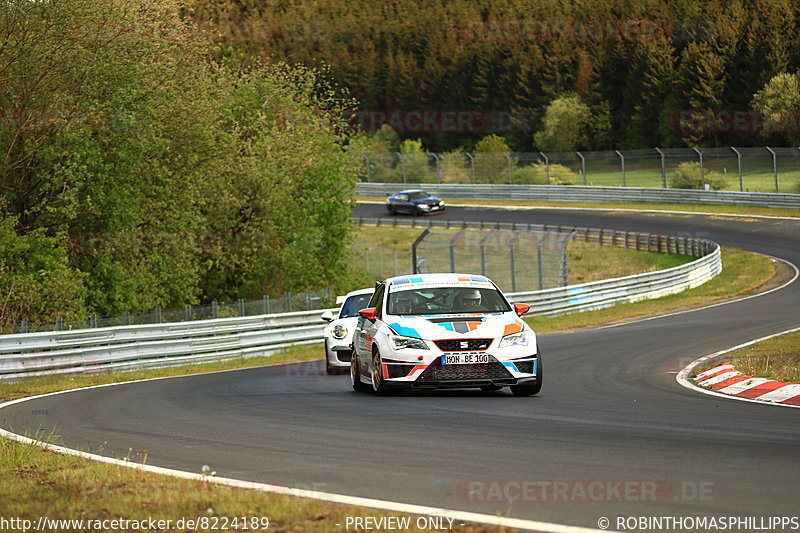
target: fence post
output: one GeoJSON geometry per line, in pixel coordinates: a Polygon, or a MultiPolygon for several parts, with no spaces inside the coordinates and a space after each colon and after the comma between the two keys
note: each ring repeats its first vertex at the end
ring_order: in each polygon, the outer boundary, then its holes
{"type": "Polygon", "coordinates": [[[29,332],[28,329],[29,328],[27,319],[20,322],[20,332],[23,333],[27,333],[29,332]]]}
{"type": "Polygon", "coordinates": [[[61,316],[57,316],[56,319],[55,330],[57,331],[61,331],[63,328],[63,319],[61,316]]]}
{"type": "Polygon", "coordinates": [[[185,304],[184,307],[184,317],[185,321],[191,321],[192,311],[192,306],[189,304],[185,304]]]}
{"type": "Polygon", "coordinates": [[[212,317],[213,319],[217,319],[219,318],[218,305],[217,301],[215,300],[211,302],[212,317]]]}
{"type": "Polygon", "coordinates": [[[663,152],[662,152],[660,148],[656,147],[655,149],[658,153],[660,155],[661,163],[662,186],[662,188],[667,188],[666,174],[665,161],[665,156],[663,152]]]}
{"type": "Polygon", "coordinates": [[[512,160],[509,153],[505,152],[503,152],[503,153],[507,159],[508,163],[509,184],[512,185],[513,183],[512,162],[512,160]]]}
{"type": "Polygon", "coordinates": [[[740,188],[740,192],[743,192],[743,184],[742,161],[742,155],[734,146],[730,148],[736,153],[737,157],[737,163],[739,179],[740,188]]]}
{"type": "Polygon", "coordinates": [[[310,289],[306,289],[305,293],[306,299],[307,309],[305,309],[309,311],[312,310],[312,301],[311,296],[310,289]]]}
{"type": "Polygon", "coordinates": [[[292,310],[292,300],[291,295],[288,291],[285,295],[286,304],[287,312],[291,312],[292,310]]]}
{"type": "Polygon", "coordinates": [[[90,328],[97,328],[97,317],[96,313],[92,313],[89,317],[89,324],[90,328]]]}
{"type": "Polygon", "coordinates": [[[581,161],[581,170],[583,181],[584,186],[588,185],[587,184],[586,167],[585,159],[583,155],[579,151],[575,153],[580,157],[581,161]]]}
{"type": "Polygon", "coordinates": [[[237,300],[237,304],[239,317],[244,317],[245,315],[245,310],[244,299],[241,298],[237,300]]]}
{"type": "Polygon", "coordinates": [[[546,154],[542,153],[544,152],[539,152],[542,157],[544,158],[546,167],[546,184],[550,186],[550,170],[549,159],[546,154]]]}
{"type": "Polygon", "coordinates": [[[400,159],[403,178],[403,184],[407,183],[407,174],[406,169],[405,158],[404,154],[400,152],[396,152],[396,153],[400,159]]]}
{"type": "Polygon", "coordinates": [[[395,247],[393,250],[393,255],[394,271],[393,275],[396,276],[398,275],[397,253],[397,249],[395,247]]]}
{"type": "Polygon", "coordinates": [[[538,270],[539,286],[539,290],[543,290],[543,275],[542,252],[542,239],[540,235],[537,244],[537,262],[538,270]]]}
{"type": "Polygon", "coordinates": [[[125,323],[126,325],[130,325],[131,323],[131,315],[130,311],[126,311],[124,314],[125,319],[125,323]]]}
{"type": "Polygon", "coordinates": [[[465,155],[470,158],[471,166],[471,176],[472,184],[476,183],[475,167],[475,163],[474,156],[470,153],[465,151],[465,155]]]}
{"type": "Polygon", "coordinates": [[[369,155],[365,153],[362,153],[366,161],[367,178],[367,182],[370,183],[371,181],[371,172],[369,155]]]}
{"type": "Polygon", "coordinates": [[[616,154],[620,157],[621,162],[622,182],[622,186],[626,188],[626,181],[625,164],[625,160],[623,155],[619,150],[615,150],[616,154]]]}
{"type": "Polygon", "coordinates": [[[271,314],[270,313],[270,299],[268,295],[263,295],[262,299],[263,301],[263,311],[265,315],[271,314]]]}
{"type": "Polygon", "coordinates": [[[155,315],[155,319],[158,324],[162,323],[162,311],[160,307],[158,307],[154,309],[155,315]]]}
{"type": "Polygon", "coordinates": [[[778,179],[777,160],[777,156],[776,152],[767,146],[766,149],[771,153],[773,160],[773,168],[775,187],[775,192],[778,193],[779,191],[778,179]]]}
{"type": "Polygon", "coordinates": [[[693,147],[693,150],[698,154],[700,165],[702,185],[702,189],[705,190],[706,188],[705,176],[704,169],[704,161],[702,152],[696,147],[693,147]]]}
{"type": "Polygon", "coordinates": [[[481,268],[481,275],[486,276],[485,251],[485,246],[488,239],[498,230],[491,230],[484,236],[479,245],[480,246],[481,268]]]}
{"type": "Polygon", "coordinates": [[[417,238],[412,245],[412,273],[417,275],[418,271],[417,262],[418,264],[417,255],[417,247],[422,241],[430,232],[430,230],[426,228],[417,238]]]}
{"type": "Polygon", "coordinates": [[[432,152],[431,153],[435,159],[436,163],[437,176],[438,182],[440,185],[442,182],[442,175],[441,171],[440,158],[436,153],[432,152]]]}

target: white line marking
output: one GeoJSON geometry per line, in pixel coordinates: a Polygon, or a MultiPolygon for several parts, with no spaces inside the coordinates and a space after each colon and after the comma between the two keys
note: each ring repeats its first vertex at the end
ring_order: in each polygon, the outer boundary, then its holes
{"type": "MultiPolygon", "coordinates": [[[[143,471],[185,479],[201,481],[243,489],[274,493],[329,502],[418,515],[439,516],[456,520],[490,525],[502,528],[511,528],[549,533],[593,533],[613,531],[531,520],[514,518],[412,504],[314,491],[269,484],[212,476],[121,460],[46,443],[0,428],[0,436],[21,443],[39,446],[51,451],[104,463],[131,468],[143,471]]],[[[26,401],[79,391],[120,385],[227,372],[248,369],[234,369],[214,372],[144,379],[85,387],[49,393],[13,400],[0,404],[0,409],[26,401]]]]}
{"type": "Polygon", "coordinates": [[[772,380],[765,378],[751,378],[728,386],[722,389],[718,389],[718,393],[737,395],[742,392],[761,385],[772,380]]]}
{"type": "Polygon", "coordinates": [[[800,395],[800,384],[789,384],[757,397],[761,400],[775,402],[782,402],[796,396],[800,395]]]}
{"type": "Polygon", "coordinates": [[[738,371],[733,370],[731,371],[727,371],[709,378],[697,383],[700,385],[706,387],[708,387],[722,382],[742,374],[738,371]]]}
{"type": "Polygon", "coordinates": [[[695,381],[700,380],[708,376],[715,374],[724,370],[733,369],[733,363],[727,363],[722,365],[721,365],[705,371],[694,377],[695,381]]]}

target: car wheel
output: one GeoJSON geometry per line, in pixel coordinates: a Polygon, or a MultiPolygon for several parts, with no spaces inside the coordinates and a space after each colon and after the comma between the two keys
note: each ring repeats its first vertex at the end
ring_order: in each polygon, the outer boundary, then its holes
{"type": "Polygon", "coordinates": [[[535,383],[531,384],[519,385],[510,387],[512,392],[516,396],[532,396],[537,394],[541,391],[543,374],[542,371],[542,364],[541,357],[539,357],[537,362],[538,366],[537,371],[537,379],[535,383]]]}
{"type": "Polygon", "coordinates": [[[389,214],[393,216],[396,214],[396,209],[392,206],[388,206],[387,209],[389,214]]]}
{"type": "Polygon", "coordinates": [[[371,378],[373,392],[377,395],[384,395],[387,391],[387,386],[382,374],[382,365],[379,351],[376,349],[373,354],[371,378]]]}
{"type": "Polygon", "coordinates": [[[369,386],[363,383],[360,378],[360,370],[358,364],[358,356],[354,353],[351,359],[350,371],[351,383],[353,390],[358,392],[362,392],[368,390],[369,386]]]}

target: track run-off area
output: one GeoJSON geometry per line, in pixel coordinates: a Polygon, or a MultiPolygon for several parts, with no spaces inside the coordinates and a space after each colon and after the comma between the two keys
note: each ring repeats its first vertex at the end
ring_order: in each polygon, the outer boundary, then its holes
{"type": "MultiPolygon", "coordinates": [[[[1,426],[20,434],[57,434],[56,444],[117,458],[147,452],[148,464],[196,473],[206,464],[220,476],[324,492],[597,529],[599,518],[627,517],[688,516],[790,516],[798,513],[800,410],[709,396],[684,388],[676,382],[676,373],[694,359],[797,326],[800,321],[800,281],[775,291],[721,305],[611,327],[538,336],[547,376],[540,396],[519,399],[508,392],[441,391],[381,397],[351,391],[348,376],[327,376],[319,364],[300,363],[148,381],[82,390],[16,403],[0,410],[1,426]]],[[[440,219],[594,227],[697,237],[800,264],[800,220],[739,216],[573,209],[510,209],[449,206],[440,219]]],[[[353,209],[354,216],[388,216],[380,204],[360,204],[353,209]]]]}

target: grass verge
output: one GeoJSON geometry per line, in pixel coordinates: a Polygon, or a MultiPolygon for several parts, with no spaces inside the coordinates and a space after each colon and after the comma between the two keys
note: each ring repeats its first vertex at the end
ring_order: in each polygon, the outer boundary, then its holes
{"type": "MultiPolygon", "coordinates": [[[[150,517],[176,521],[183,517],[204,517],[230,520],[237,516],[269,517],[271,531],[292,532],[326,532],[341,531],[348,516],[392,517],[409,516],[280,495],[230,488],[205,482],[176,479],[58,454],[36,447],[0,439],[0,501],[4,501],[4,515],[37,521],[42,516],[63,519],[114,519],[141,520],[150,517]]],[[[680,309],[742,294],[766,282],[776,268],[768,258],[730,249],[723,249],[725,269],[718,277],[698,288],[655,301],[622,305],[600,311],[555,317],[533,317],[528,320],[538,331],[557,331],[629,319],[649,313],[680,309]]],[[[321,345],[309,345],[290,349],[275,356],[154,370],[100,373],[88,376],[27,378],[13,383],[0,382],[0,399],[5,400],[60,390],[138,379],[180,375],[295,361],[318,359],[322,352],[321,345]]],[[[471,525],[455,525],[452,531],[474,533],[504,530],[493,526],[471,525]]],[[[65,531],[79,529],[65,527],[54,531],[65,531]]]]}
{"type": "MultiPolygon", "coordinates": [[[[679,204],[636,202],[537,202],[529,201],[499,200],[472,200],[450,199],[444,198],[448,205],[496,206],[558,208],[584,208],[607,209],[634,211],[675,211],[695,213],[706,213],[736,215],[751,215],[800,218],[800,213],[797,209],[779,208],[767,208],[743,206],[732,206],[709,204],[679,204]]],[[[386,198],[378,197],[357,197],[356,201],[371,202],[385,202],[386,198]]]]}
{"type": "Polygon", "coordinates": [[[763,341],[757,344],[726,354],[724,358],[715,360],[711,363],[699,367],[694,371],[694,375],[719,365],[724,362],[731,362],[738,371],[745,375],[766,378],[783,382],[800,383],[800,332],[795,332],[763,341]]]}
{"type": "Polygon", "coordinates": [[[766,257],[730,248],[723,248],[723,271],[717,277],[698,287],[676,294],[657,299],[619,305],[603,309],[554,317],[534,316],[525,319],[539,333],[571,330],[634,320],[640,318],[683,310],[733,298],[754,290],[768,282],[775,275],[776,265],[774,261],[766,257]]]}

